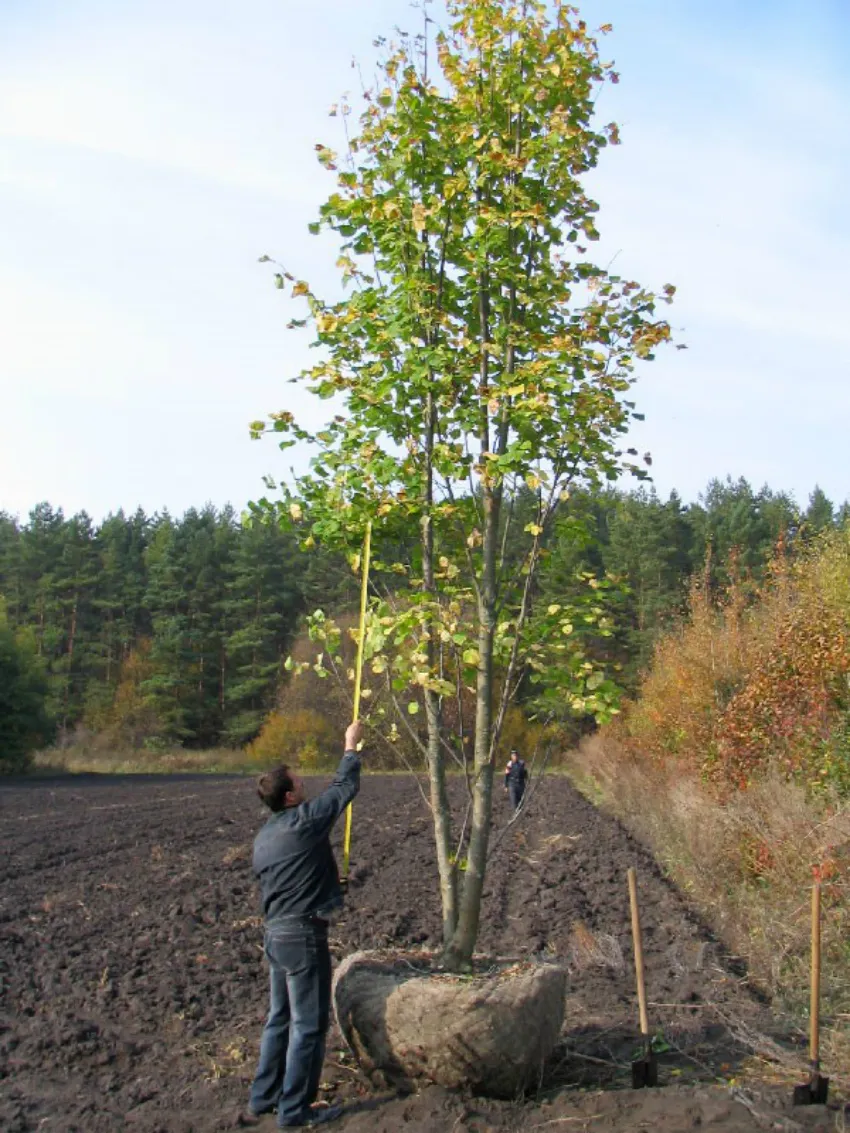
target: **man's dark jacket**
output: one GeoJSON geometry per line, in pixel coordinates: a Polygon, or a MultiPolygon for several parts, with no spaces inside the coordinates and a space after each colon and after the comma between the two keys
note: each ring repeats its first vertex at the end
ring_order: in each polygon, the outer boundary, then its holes
{"type": "Polygon", "coordinates": [[[515,761],[509,761],[506,767],[505,776],[505,787],[510,786],[515,789],[524,789],[527,778],[527,770],[525,762],[520,758],[515,761]]]}
{"type": "Polygon", "coordinates": [[[347,750],[338,767],[332,784],[317,797],[273,815],[260,830],[254,842],[253,869],[260,882],[263,909],[267,926],[318,917],[326,917],[343,904],[343,897],[337,866],[330,843],[329,835],[335,821],[360,790],[360,761],[356,752],[347,750]]]}

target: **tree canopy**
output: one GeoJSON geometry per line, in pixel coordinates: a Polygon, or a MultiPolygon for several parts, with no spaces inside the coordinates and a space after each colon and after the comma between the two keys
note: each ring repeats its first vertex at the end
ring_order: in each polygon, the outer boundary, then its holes
{"type": "MultiPolygon", "coordinates": [[[[287,269],[277,274],[277,285],[304,301],[321,359],[298,378],[319,398],[341,398],[345,409],[312,435],[287,411],[274,415],[272,427],[287,445],[307,440],[318,448],[309,472],[284,485],[284,505],[260,504],[301,526],[305,548],[318,542],[347,550],[354,562],[367,524],[407,554],[376,566],[398,579],[392,599],[376,601],[367,644],[373,670],[392,692],[418,686],[423,698],[447,960],[466,965],[475,944],[487,854],[495,752],[504,716],[520,681],[528,677],[584,714],[606,715],[613,702],[613,684],[585,652],[582,631],[611,632],[595,596],[597,577],[572,602],[535,610],[533,596],[546,541],[574,487],[615,480],[624,468],[645,472],[619,441],[636,415],[629,395],[637,364],[670,338],[670,327],[658,310],[675,292],[668,284],[659,295],[596,264],[587,251],[597,238],[596,209],[580,180],[619,134],[615,124],[597,125],[593,100],[601,83],[619,78],[573,7],[532,2],[515,7],[496,0],[449,0],[445,31],[386,45],[377,86],[364,92],[365,109],[342,157],[320,144],[319,159],[336,176],[337,186],[324,205],[314,231],[329,230],[340,239],[339,270],[348,292],[330,303],[287,269]],[[465,686],[475,689],[466,867],[460,881],[445,784],[446,759],[454,755],[467,767],[465,737],[445,735],[442,702],[465,686]],[[532,495],[515,562],[505,556],[513,502],[523,488],[532,495]]],[[[323,619],[314,626],[323,656],[333,658],[340,634],[323,619]]]]}

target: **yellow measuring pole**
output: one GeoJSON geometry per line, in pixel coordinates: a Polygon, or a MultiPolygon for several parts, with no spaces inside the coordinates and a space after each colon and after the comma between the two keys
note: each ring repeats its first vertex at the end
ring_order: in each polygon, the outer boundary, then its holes
{"type": "MultiPolygon", "coordinates": [[[[353,712],[353,722],[357,721],[359,717],[365,630],[365,624],[368,593],[368,581],[371,546],[371,521],[366,528],[362,561],[362,575],[359,632],[355,676],[353,712]]],[[[343,880],[348,878],[352,819],[352,803],[346,809],[342,874],[343,880]]]]}

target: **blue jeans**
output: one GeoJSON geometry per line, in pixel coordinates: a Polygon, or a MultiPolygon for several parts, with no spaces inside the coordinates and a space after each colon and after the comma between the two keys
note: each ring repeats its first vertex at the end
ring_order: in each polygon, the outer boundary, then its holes
{"type": "Polygon", "coordinates": [[[509,795],[511,804],[515,812],[517,810],[522,800],[524,793],[524,786],[523,784],[511,782],[509,785],[509,795]]]}
{"type": "Polygon", "coordinates": [[[317,1096],[325,1050],[325,1040],[329,1023],[331,988],[331,966],[326,921],[296,923],[266,931],[265,950],[270,966],[270,1009],[261,1040],[259,1062],[250,1095],[250,1107],[256,1113],[270,1112],[276,1105],[278,1126],[297,1125],[303,1122],[317,1096]]]}

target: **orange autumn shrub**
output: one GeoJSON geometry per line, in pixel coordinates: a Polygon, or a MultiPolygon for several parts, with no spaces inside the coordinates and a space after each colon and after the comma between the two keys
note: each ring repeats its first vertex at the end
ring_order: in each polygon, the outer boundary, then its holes
{"type": "Polygon", "coordinates": [[[259,734],[246,748],[247,756],[259,765],[290,764],[305,772],[322,769],[336,764],[341,754],[340,746],[341,732],[330,723],[326,716],[314,710],[303,708],[288,713],[273,712],[267,717],[259,734]]]}
{"type": "Polygon", "coordinates": [[[821,600],[803,601],[779,627],[775,641],[754,664],[746,680],[717,721],[713,774],[723,780],[743,787],[773,764],[782,775],[812,783],[830,774],[831,738],[847,707],[847,674],[850,667],[850,650],[845,615],[821,600]]]}
{"type": "Polygon", "coordinates": [[[646,759],[682,764],[721,790],[744,788],[770,770],[814,788],[828,781],[844,791],[850,788],[850,532],[846,527],[791,558],[780,547],[767,582],[751,605],[745,605],[741,587],[734,582],[721,602],[714,601],[700,581],[691,590],[689,616],[683,625],[660,640],[636,701],[628,706],[616,730],[617,739],[646,759]]]}

